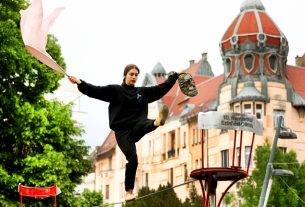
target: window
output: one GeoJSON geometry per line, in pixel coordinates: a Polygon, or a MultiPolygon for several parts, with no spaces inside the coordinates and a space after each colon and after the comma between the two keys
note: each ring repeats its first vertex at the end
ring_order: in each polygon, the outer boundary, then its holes
{"type": "Polygon", "coordinates": [[[184,165],[184,181],[186,181],[188,177],[187,165],[185,163],[184,165]]]}
{"type": "Polygon", "coordinates": [[[244,113],[246,114],[250,114],[251,116],[252,112],[252,108],[251,104],[244,104],[244,113]]]}
{"type": "Polygon", "coordinates": [[[196,128],[193,128],[193,145],[197,144],[196,143],[196,128]]]}
{"type": "Polygon", "coordinates": [[[269,65],[272,71],[275,72],[277,68],[277,59],[276,55],[273,54],[269,56],[269,65]]]}
{"type": "Polygon", "coordinates": [[[148,173],[145,173],[145,183],[148,188],[149,185],[149,177],[148,173]]]}
{"type": "Polygon", "coordinates": [[[235,151],[235,166],[238,166],[239,164],[240,148],[238,146],[235,151]]]}
{"type": "Polygon", "coordinates": [[[193,145],[195,145],[199,143],[199,137],[198,134],[199,136],[198,128],[193,128],[193,145]]]}
{"type": "Polygon", "coordinates": [[[168,154],[168,158],[174,157],[175,155],[175,147],[176,149],[175,142],[175,132],[174,130],[170,132],[169,135],[169,149],[167,153],[168,154]]]}
{"type": "Polygon", "coordinates": [[[225,61],[225,70],[227,75],[229,75],[231,72],[231,63],[232,63],[230,58],[227,58],[225,61]]]}
{"type": "Polygon", "coordinates": [[[284,155],[287,151],[287,147],[279,147],[280,150],[284,155]]]}
{"type": "Polygon", "coordinates": [[[162,156],[163,154],[163,160],[167,159],[166,158],[167,143],[167,139],[166,134],[165,132],[163,135],[163,136],[162,153],[163,151],[162,156]]]}
{"type": "Polygon", "coordinates": [[[175,149],[175,131],[171,131],[170,133],[170,137],[171,143],[170,149],[173,150],[175,149]]]}
{"type": "Polygon", "coordinates": [[[200,144],[202,140],[201,141],[203,134],[204,136],[204,131],[203,130],[199,130],[197,127],[197,131],[198,143],[200,144]]]}
{"type": "Polygon", "coordinates": [[[240,105],[236,105],[234,111],[234,112],[239,113],[241,112],[240,105]]]}
{"type": "Polygon", "coordinates": [[[105,195],[105,199],[109,199],[109,197],[110,191],[109,193],[110,189],[109,190],[110,186],[108,185],[106,185],[105,195]]]}
{"type": "Polygon", "coordinates": [[[177,138],[177,149],[179,153],[179,149],[181,146],[181,131],[180,127],[176,130],[177,138]]]}
{"type": "Polygon", "coordinates": [[[224,168],[228,168],[229,166],[229,150],[224,150],[222,151],[221,152],[221,166],[224,168]]]}
{"type": "Polygon", "coordinates": [[[283,118],[281,126],[282,127],[286,128],[285,127],[285,111],[283,110],[274,110],[274,116],[273,114],[274,120],[274,128],[277,128],[278,124],[278,119],[281,115],[283,118]]]}
{"type": "Polygon", "coordinates": [[[251,71],[254,67],[254,56],[251,54],[246,54],[244,58],[245,66],[245,67],[247,71],[251,71]]]}
{"type": "MultiPolygon", "coordinates": [[[[246,146],[245,149],[245,167],[249,166],[248,165],[250,154],[251,147],[250,146],[246,146]]],[[[251,158],[249,167],[252,167],[252,160],[251,158]]]]}
{"type": "Polygon", "coordinates": [[[304,122],[305,112],[304,108],[299,108],[298,111],[299,117],[301,122],[304,122]]]}
{"type": "Polygon", "coordinates": [[[263,118],[262,117],[262,104],[256,104],[256,110],[255,108],[256,113],[256,117],[259,119],[263,118]]]}
{"type": "Polygon", "coordinates": [[[111,155],[108,159],[109,165],[109,170],[112,170],[112,157],[111,155]]]}

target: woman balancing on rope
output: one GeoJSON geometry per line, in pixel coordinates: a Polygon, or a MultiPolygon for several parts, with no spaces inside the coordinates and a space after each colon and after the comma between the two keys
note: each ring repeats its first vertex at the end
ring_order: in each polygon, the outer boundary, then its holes
{"type": "Polygon", "coordinates": [[[79,91],[88,96],[94,98],[104,101],[109,102],[109,120],[110,128],[115,132],[115,136],[119,147],[126,157],[127,161],[125,175],[125,187],[126,193],[125,200],[128,201],[136,199],[133,191],[138,161],[135,143],[139,141],[144,135],[154,130],[158,127],[164,125],[166,119],[168,114],[168,108],[166,105],[162,105],[158,116],[155,120],[147,119],[148,111],[148,104],[162,98],[173,86],[178,78],[179,74],[175,72],[170,75],[166,81],[158,85],[150,87],[134,87],[140,71],[136,65],[130,64],[125,67],[123,83],[120,85],[95,86],[69,75],[69,79],[72,83],[77,84],[79,91]]]}

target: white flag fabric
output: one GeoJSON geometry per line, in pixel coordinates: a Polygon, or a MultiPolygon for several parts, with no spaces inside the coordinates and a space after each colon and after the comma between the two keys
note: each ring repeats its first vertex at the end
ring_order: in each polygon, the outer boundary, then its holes
{"type": "Polygon", "coordinates": [[[57,8],[50,14],[47,18],[43,19],[43,9],[41,0],[33,0],[30,6],[25,10],[20,11],[21,16],[20,25],[22,38],[26,48],[33,56],[51,68],[65,75],[67,75],[66,73],[46,51],[47,37],[49,28],[52,26],[55,20],[59,15],[64,8],[63,7],[57,8]]]}
{"type": "Polygon", "coordinates": [[[61,192],[60,188],[57,186],[56,187],[56,195],[59,195],[61,192]]]}
{"type": "Polygon", "coordinates": [[[263,126],[261,121],[256,118],[256,116],[248,114],[235,113],[231,112],[222,112],[210,111],[208,112],[199,112],[198,117],[198,128],[203,129],[217,129],[234,130],[249,131],[254,133],[258,135],[263,135],[263,126]]]}

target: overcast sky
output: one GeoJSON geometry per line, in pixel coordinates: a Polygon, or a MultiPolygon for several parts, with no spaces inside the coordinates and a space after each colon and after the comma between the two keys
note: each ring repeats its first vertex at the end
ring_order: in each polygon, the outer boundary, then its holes
{"type": "MultiPolygon", "coordinates": [[[[67,73],[97,85],[120,84],[122,80],[122,72],[125,66],[130,63],[137,64],[141,71],[138,85],[141,85],[145,73],[151,71],[157,62],[161,63],[168,72],[172,70],[178,71],[187,68],[191,59],[198,61],[204,51],[208,53],[208,60],[215,75],[223,74],[222,60],[219,51],[219,43],[226,30],[240,11],[243,0],[209,0],[91,0],[43,0],[45,12],[47,13],[55,7],[64,6],[65,9],[51,28],[50,33],[55,35],[59,40],[67,66],[67,73]]],[[[305,0],[261,0],[268,14],[275,22],[288,39],[290,50],[288,58],[288,64],[294,65],[294,59],[296,55],[302,56],[305,52],[305,0]]],[[[85,97],[84,111],[88,111],[84,138],[87,144],[93,147],[102,144],[109,131],[107,109],[108,104],[85,97]]],[[[63,83],[69,83],[66,78],[63,83]]]]}

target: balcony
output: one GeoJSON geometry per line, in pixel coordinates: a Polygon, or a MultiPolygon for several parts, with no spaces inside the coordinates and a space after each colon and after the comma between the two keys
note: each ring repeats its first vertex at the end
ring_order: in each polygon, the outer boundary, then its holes
{"type": "Polygon", "coordinates": [[[168,151],[168,153],[167,151],[168,159],[175,156],[175,151],[176,153],[175,149],[172,149],[168,151]]]}

